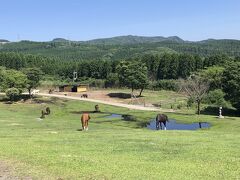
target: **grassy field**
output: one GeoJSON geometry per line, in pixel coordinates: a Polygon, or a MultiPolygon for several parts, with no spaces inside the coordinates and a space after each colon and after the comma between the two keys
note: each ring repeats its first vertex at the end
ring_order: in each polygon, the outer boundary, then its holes
{"type": "Polygon", "coordinates": [[[212,124],[212,128],[195,131],[154,131],[144,128],[145,124],[155,117],[156,112],[146,112],[130,110],[111,106],[100,105],[100,110],[104,113],[96,114],[91,114],[90,128],[88,132],[78,131],[80,124],[80,112],[86,110],[93,110],[95,104],[85,102],[43,98],[45,103],[39,104],[32,104],[24,103],[8,104],[0,103],[0,158],[15,168],[15,173],[20,177],[29,176],[35,179],[240,179],[240,157],[239,153],[240,145],[240,118],[228,117],[220,120],[212,116],[203,115],[199,117],[190,113],[168,113],[169,118],[174,118],[180,121],[191,122],[206,121],[212,124]],[[117,118],[104,118],[112,113],[127,114],[131,114],[137,116],[137,121],[128,122],[117,118]],[[52,111],[51,115],[42,121],[39,121],[40,111],[48,105],[52,111]]]}

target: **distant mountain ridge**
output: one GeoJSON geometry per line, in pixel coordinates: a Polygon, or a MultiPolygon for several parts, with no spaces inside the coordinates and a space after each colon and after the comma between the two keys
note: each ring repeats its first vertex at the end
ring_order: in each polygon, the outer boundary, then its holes
{"type": "Polygon", "coordinates": [[[128,36],[120,36],[109,38],[97,39],[86,41],[72,41],[62,38],[56,38],[51,41],[42,42],[30,41],[25,41],[6,43],[0,43],[0,52],[16,52],[21,53],[43,55],[43,56],[54,57],[66,60],[96,60],[100,59],[111,60],[116,60],[134,58],[142,56],[146,54],[158,55],[166,53],[184,53],[206,57],[206,56],[224,54],[229,56],[234,57],[240,56],[240,40],[224,39],[221,40],[209,39],[201,41],[186,41],[176,36],[165,37],[159,36],[152,37],[140,36],[134,36],[130,35],[128,36]]]}
{"type": "Polygon", "coordinates": [[[54,42],[63,42],[70,41],[64,38],[55,38],[51,41],[54,42]]]}
{"type": "Polygon", "coordinates": [[[5,39],[0,39],[0,43],[6,43],[11,42],[5,39]]]}
{"type": "Polygon", "coordinates": [[[87,41],[85,41],[85,43],[96,44],[105,44],[114,45],[135,44],[149,43],[153,43],[167,41],[179,42],[180,43],[184,42],[184,40],[183,40],[177,36],[172,36],[168,37],[158,36],[149,37],[143,36],[137,36],[130,35],[126,36],[119,36],[108,38],[95,39],[87,41]]]}

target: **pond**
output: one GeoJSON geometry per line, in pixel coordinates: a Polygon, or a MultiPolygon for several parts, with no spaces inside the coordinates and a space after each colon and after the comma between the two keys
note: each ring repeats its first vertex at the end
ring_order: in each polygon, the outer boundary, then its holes
{"type": "Polygon", "coordinates": [[[105,118],[121,118],[122,120],[129,121],[136,121],[136,117],[132,115],[124,114],[120,115],[122,114],[112,114],[108,116],[105,116],[105,118]]]}
{"type": "MultiPolygon", "coordinates": [[[[178,121],[171,119],[173,120],[169,120],[166,125],[167,130],[196,130],[200,128],[210,128],[210,124],[206,122],[193,123],[191,124],[176,122],[178,121]]],[[[156,121],[154,120],[150,122],[151,123],[147,125],[147,128],[152,130],[156,130],[156,121]]]]}
{"type": "MultiPolygon", "coordinates": [[[[202,128],[210,128],[210,124],[206,122],[192,123],[190,124],[177,122],[176,120],[172,119],[170,119],[167,123],[167,130],[196,130],[202,128]]],[[[131,115],[130,115],[112,114],[104,117],[107,118],[121,118],[122,120],[133,121],[135,120],[135,117],[131,115]]],[[[147,128],[152,130],[156,130],[156,122],[157,121],[153,120],[147,126],[147,128]]]]}
{"type": "Polygon", "coordinates": [[[111,115],[104,117],[107,118],[122,118],[122,115],[118,114],[111,114],[111,115]]]}

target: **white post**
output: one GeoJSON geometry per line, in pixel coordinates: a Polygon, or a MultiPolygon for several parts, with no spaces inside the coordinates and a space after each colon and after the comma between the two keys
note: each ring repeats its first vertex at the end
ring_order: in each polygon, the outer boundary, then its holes
{"type": "Polygon", "coordinates": [[[222,116],[222,107],[219,107],[219,118],[224,118],[224,116],[222,116]]]}
{"type": "Polygon", "coordinates": [[[77,72],[75,70],[73,73],[73,83],[77,78],[77,72]]]}

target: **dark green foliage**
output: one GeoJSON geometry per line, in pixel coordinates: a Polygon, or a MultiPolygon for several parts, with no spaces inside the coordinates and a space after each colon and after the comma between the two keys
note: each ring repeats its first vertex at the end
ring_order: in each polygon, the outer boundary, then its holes
{"type": "Polygon", "coordinates": [[[196,102],[195,101],[193,97],[189,97],[187,101],[187,106],[188,108],[194,106],[192,105],[196,102]]]}
{"type": "Polygon", "coordinates": [[[149,87],[149,89],[156,90],[167,90],[176,91],[178,87],[177,86],[177,81],[175,80],[157,80],[159,81],[154,81],[150,82],[149,87]]]}
{"type": "Polygon", "coordinates": [[[106,81],[105,82],[105,86],[106,88],[111,87],[118,87],[119,86],[119,82],[118,75],[117,73],[110,73],[107,77],[106,81]]]}
{"type": "Polygon", "coordinates": [[[228,107],[229,105],[224,98],[225,97],[225,93],[220,89],[215,89],[217,90],[210,91],[204,100],[204,102],[210,105],[214,105],[218,107],[228,107]]]}
{"type": "MultiPolygon", "coordinates": [[[[48,58],[46,57],[33,55],[16,53],[0,53],[0,65],[9,68],[17,69],[28,68],[32,68],[37,67],[46,74],[50,75],[59,76],[66,80],[72,81],[73,77],[73,71],[77,71],[79,80],[82,76],[83,77],[98,79],[106,79],[110,73],[116,73],[116,68],[120,61],[102,60],[101,59],[88,61],[89,60],[81,61],[77,61],[69,60],[67,61],[55,58],[48,58]]],[[[135,58],[133,60],[146,64],[147,68],[148,80],[167,79],[177,79],[180,77],[184,78],[188,77],[191,73],[195,71],[203,68],[203,64],[208,65],[210,64],[204,61],[209,61],[209,59],[215,59],[210,57],[205,59],[200,57],[196,55],[194,56],[186,54],[164,54],[158,55],[146,54],[141,57],[135,58]]],[[[231,60],[225,56],[221,56],[223,62],[227,62],[231,60]]]]}
{"type": "Polygon", "coordinates": [[[219,65],[217,66],[222,66],[227,62],[232,60],[232,59],[225,55],[214,55],[212,56],[206,57],[204,61],[204,66],[207,67],[214,66],[219,65]]]}
{"type": "MultiPolygon", "coordinates": [[[[204,108],[201,112],[201,114],[205,114],[217,116],[219,115],[219,107],[217,106],[208,106],[204,108]]],[[[240,116],[240,111],[237,110],[232,108],[228,108],[224,107],[222,110],[223,117],[224,116],[240,116]]]]}
{"type": "Polygon", "coordinates": [[[63,60],[72,60],[76,61],[83,60],[95,60],[99,59],[112,60],[119,60],[134,57],[148,53],[153,52],[158,54],[164,52],[169,52],[186,53],[194,55],[209,56],[219,54],[225,54],[229,56],[240,56],[240,41],[234,40],[210,40],[198,42],[186,42],[177,37],[171,37],[167,38],[161,37],[146,37],[126,36],[121,37],[117,37],[108,39],[104,39],[87,42],[80,42],[72,41],[70,42],[62,39],[49,42],[36,42],[26,41],[7,43],[1,46],[0,51],[14,52],[18,52],[42,55],[50,57],[57,57],[63,60]]]}
{"type": "Polygon", "coordinates": [[[182,78],[188,78],[186,77],[190,76],[191,72],[195,71],[196,69],[195,70],[196,64],[195,66],[195,61],[194,57],[190,55],[187,55],[183,54],[185,55],[180,55],[179,58],[179,69],[178,76],[182,78]]]}
{"type": "Polygon", "coordinates": [[[43,75],[43,72],[38,68],[26,68],[22,69],[22,71],[25,75],[26,73],[27,78],[26,89],[27,87],[30,97],[31,95],[31,91],[33,88],[37,88],[40,84],[40,81],[43,75]]]}
{"type": "Polygon", "coordinates": [[[132,93],[134,90],[135,89],[141,89],[140,95],[140,97],[143,90],[148,84],[147,71],[147,67],[143,63],[135,61],[124,61],[120,63],[117,69],[118,69],[118,73],[120,85],[128,87],[132,89],[132,93]]]}
{"type": "Polygon", "coordinates": [[[20,94],[26,87],[27,78],[26,75],[19,71],[14,70],[10,69],[0,68],[0,87],[1,91],[4,91],[9,88],[16,88],[19,90],[20,94]]]}
{"type": "Polygon", "coordinates": [[[154,37],[150,37],[138,36],[129,35],[127,36],[120,36],[109,38],[98,39],[87,41],[87,43],[92,44],[101,44],[116,45],[120,45],[137,44],[149,43],[158,42],[167,41],[180,42],[184,42],[182,39],[176,36],[166,37],[158,36],[154,37]]]}
{"type": "Polygon", "coordinates": [[[17,100],[20,95],[20,91],[16,88],[12,87],[14,88],[10,88],[5,91],[7,97],[12,101],[13,101],[17,100]]]}
{"type": "Polygon", "coordinates": [[[91,79],[91,81],[89,81],[89,86],[97,88],[105,88],[105,80],[101,79],[91,79]]]}
{"type": "Polygon", "coordinates": [[[217,66],[213,66],[211,67],[207,67],[209,68],[200,71],[199,74],[202,79],[209,82],[210,88],[210,90],[219,89],[223,88],[222,87],[222,81],[224,69],[224,67],[217,66]]]}
{"type": "Polygon", "coordinates": [[[160,60],[160,57],[157,55],[148,54],[144,55],[141,59],[141,60],[144,64],[145,63],[148,69],[148,76],[150,80],[156,80],[157,78],[158,69],[160,60]]]}
{"type": "Polygon", "coordinates": [[[230,101],[234,107],[240,110],[240,62],[230,62],[226,67],[223,73],[223,78],[222,82],[223,86],[223,89],[226,94],[226,99],[230,101]]]}

